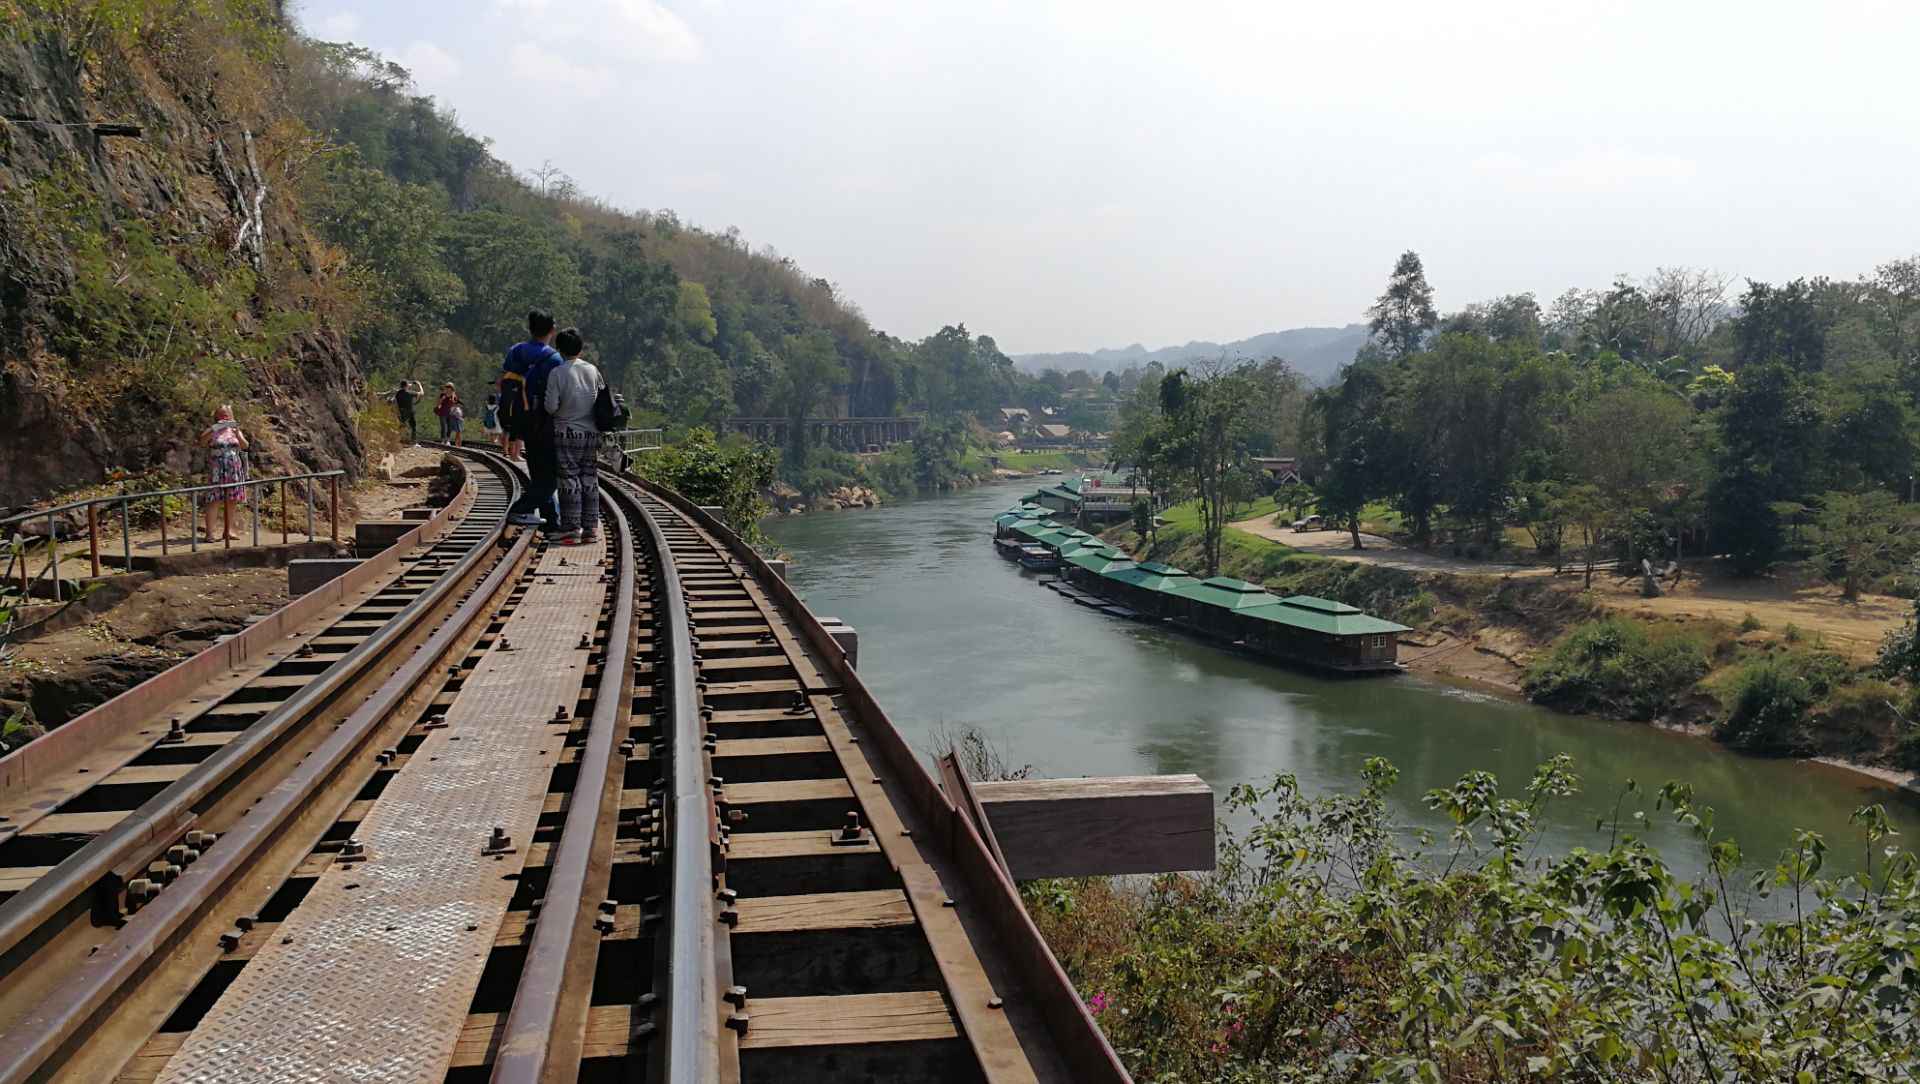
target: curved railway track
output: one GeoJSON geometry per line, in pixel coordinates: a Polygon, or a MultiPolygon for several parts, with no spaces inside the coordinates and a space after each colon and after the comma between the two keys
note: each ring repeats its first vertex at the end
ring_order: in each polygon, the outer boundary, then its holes
{"type": "MultiPolygon", "coordinates": [[[[309,675],[310,683],[242,684],[182,725],[187,735],[231,735],[188,772],[135,776],[154,792],[125,791],[109,772],[50,817],[116,793],[145,798],[44,868],[0,909],[9,973],[0,986],[0,1080],[815,1081],[1117,1081],[1127,1079],[970,824],[947,801],[817,621],[759,556],[698,509],[626,476],[604,478],[601,543],[553,549],[495,522],[517,485],[506,463],[480,452],[478,478],[498,480],[462,525],[465,553],[425,558],[399,592],[441,573],[410,602],[382,589],[313,642],[366,633],[331,661],[293,651],[259,676],[309,675]],[[389,665],[348,679],[353,658],[389,665]],[[212,710],[224,704],[266,704],[258,713],[212,710]]],[[[114,771],[145,769],[140,757],[196,746],[174,736],[114,771]]]]}

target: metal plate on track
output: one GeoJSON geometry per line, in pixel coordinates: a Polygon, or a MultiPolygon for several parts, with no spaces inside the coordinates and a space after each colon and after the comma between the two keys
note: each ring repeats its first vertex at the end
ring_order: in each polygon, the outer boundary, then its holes
{"type": "Polygon", "coordinates": [[[574,709],[589,655],[578,643],[594,629],[607,587],[600,581],[605,544],[549,549],[538,561],[529,589],[501,630],[514,649],[489,651],[446,711],[447,728],[430,731],[354,833],[368,851],[366,861],[332,864],[205,1016],[160,1076],[162,1082],[442,1081],[528,848],[566,731],[553,723],[557,706],[574,709]],[[482,853],[496,825],[511,835],[511,854],[482,853]]]}

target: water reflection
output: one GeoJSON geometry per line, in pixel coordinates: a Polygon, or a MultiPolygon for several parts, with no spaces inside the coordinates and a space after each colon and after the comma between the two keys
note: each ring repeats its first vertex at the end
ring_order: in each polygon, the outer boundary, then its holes
{"type": "MultiPolygon", "coordinates": [[[[1263,782],[1290,770],[1309,794],[1354,789],[1366,757],[1388,757],[1402,772],[1392,796],[1396,815],[1412,825],[1445,828],[1420,802],[1423,794],[1477,768],[1493,772],[1516,794],[1538,764],[1561,751],[1573,755],[1586,792],[1548,811],[1549,846],[1605,845],[1595,820],[1610,816],[1623,781],[1636,778],[1649,795],[1668,779],[1688,780],[1750,856],[1770,860],[1801,826],[1825,833],[1834,849],[1830,865],[1850,870],[1861,858],[1846,817],[1863,802],[1885,801],[1912,846],[1920,846],[1920,801],[1911,794],[1817,764],[1736,757],[1703,742],[1642,726],[1577,719],[1411,677],[1354,680],[1314,677],[1220,651],[1166,630],[1096,614],[1037,586],[1039,577],[997,557],[988,541],[992,516],[1032,486],[1014,483],[862,511],[813,515],[770,522],[768,531],[794,558],[792,580],[817,613],[840,617],[859,629],[862,674],[911,741],[926,750],[943,725],[973,725],[989,736],[1012,764],[1031,763],[1042,776],[1194,772],[1223,793],[1235,782],[1263,782]]],[[[1700,851],[1678,828],[1651,812],[1644,832],[1678,867],[1695,868],[1700,851]]]]}

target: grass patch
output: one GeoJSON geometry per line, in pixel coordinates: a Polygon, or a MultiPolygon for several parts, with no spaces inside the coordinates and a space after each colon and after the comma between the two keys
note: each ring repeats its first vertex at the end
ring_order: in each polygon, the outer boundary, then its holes
{"type": "Polygon", "coordinates": [[[1529,668],[1523,681],[1523,689],[1532,700],[1559,709],[1643,721],[1671,711],[1709,670],[1709,647],[1704,636],[1696,632],[1651,625],[1623,617],[1609,617],[1577,625],[1529,668]]]}

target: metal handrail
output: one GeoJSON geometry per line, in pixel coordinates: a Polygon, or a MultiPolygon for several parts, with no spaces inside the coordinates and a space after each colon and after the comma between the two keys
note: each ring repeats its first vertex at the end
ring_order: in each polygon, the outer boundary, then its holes
{"type": "Polygon", "coordinates": [[[603,434],[603,440],[618,447],[621,451],[629,453],[637,451],[656,450],[664,444],[664,429],[659,428],[618,430],[603,434]]]}
{"type": "MultiPolygon", "coordinates": [[[[33,583],[50,574],[54,602],[62,601],[63,583],[60,573],[60,539],[56,518],[65,513],[85,509],[91,576],[97,578],[103,573],[100,552],[100,507],[119,507],[123,571],[132,572],[131,507],[136,503],[187,495],[191,503],[188,550],[199,551],[198,521],[201,502],[199,495],[245,488],[251,513],[251,544],[260,546],[261,518],[258,497],[272,486],[280,486],[281,533],[283,546],[290,541],[287,484],[325,479],[328,483],[328,514],[331,542],[339,543],[339,481],[347,472],[338,469],[233,482],[181,487],[137,493],[110,494],[0,518],[0,537],[20,538],[17,527],[45,518],[47,525],[48,564],[39,575],[28,575],[24,546],[11,555],[18,564],[18,583],[23,598],[31,595],[33,583]]],[[[314,486],[304,486],[307,540],[315,540],[314,486]]],[[[232,501],[223,501],[223,547],[232,548],[232,501]]],[[[162,556],[170,554],[165,506],[161,503],[160,542],[162,556]]]]}

